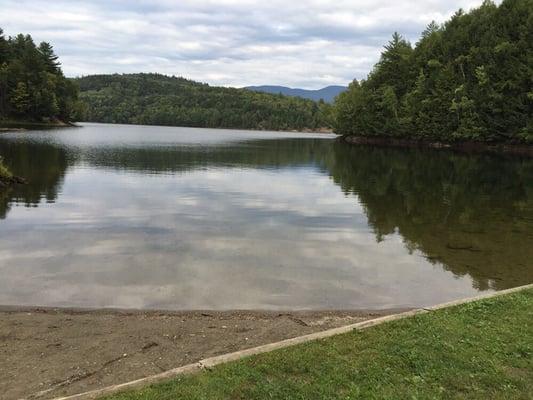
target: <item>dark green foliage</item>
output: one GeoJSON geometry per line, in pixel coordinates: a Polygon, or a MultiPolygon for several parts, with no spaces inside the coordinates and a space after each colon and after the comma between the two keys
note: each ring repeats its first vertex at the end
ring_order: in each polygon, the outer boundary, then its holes
{"type": "Polygon", "coordinates": [[[331,106],[325,103],[278,95],[259,93],[243,89],[215,87],[182,78],[155,74],[116,74],[112,75],[95,75],[76,79],[81,91],[81,97],[88,106],[86,120],[94,122],[224,128],[267,129],[275,130],[296,129],[313,129],[331,126],[331,106]]]}
{"type": "Polygon", "coordinates": [[[383,52],[380,61],[366,80],[359,83],[354,82],[347,91],[338,97],[335,107],[337,132],[345,135],[399,137],[447,141],[471,140],[533,143],[533,0],[504,0],[499,7],[490,1],[485,1],[482,6],[466,14],[460,11],[442,26],[432,23],[428,26],[414,49],[396,33],[383,52]]]}
{"type": "Polygon", "coordinates": [[[500,156],[419,149],[405,149],[368,146],[347,146],[342,143],[335,143],[333,154],[328,157],[327,168],[335,183],[339,185],[344,193],[355,195],[364,208],[365,215],[378,243],[399,233],[406,248],[411,252],[421,252],[426,259],[459,277],[469,275],[475,288],[482,290],[492,289],[497,290],[505,289],[533,281],[533,268],[529,268],[533,259],[532,237],[525,234],[533,230],[533,159],[514,156],[500,156]]]}
{"type": "Polygon", "coordinates": [[[32,121],[37,122],[57,120],[68,121],[77,118],[81,106],[78,100],[78,90],[75,83],[65,78],[60,68],[60,64],[50,44],[43,42],[37,47],[30,36],[20,34],[15,37],[6,38],[0,28],[0,120],[32,121]]]}
{"type": "Polygon", "coordinates": [[[0,181],[1,183],[2,179],[8,179],[12,177],[12,174],[8,168],[4,165],[2,157],[0,157],[0,181]]]}

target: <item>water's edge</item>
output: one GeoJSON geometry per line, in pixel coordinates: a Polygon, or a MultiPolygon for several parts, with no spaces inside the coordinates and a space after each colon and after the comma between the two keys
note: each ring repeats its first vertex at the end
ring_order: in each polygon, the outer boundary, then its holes
{"type": "Polygon", "coordinates": [[[141,379],[87,392],[65,397],[59,397],[52,400],[82,400],[95,399],[104,395],[108,395],[134,389],[138,389],[154,383],[168,380],[180,375],[197,373],[203,370],[209,370],[215,366],[280,349],[331,337],[357,330],[362,330],[389,322],[407,318],[422,314],[431,313],[443,309],[506,295],[533,288],[533,284],[521,286],[484,295],[465,298],[456,301],[438,304],[428,308],[421,308],[386,316],[311,334],[297,337],[261,346],[219,356],[211,357],[192,364],[183,366],[141,379]]]}
{"type": "Polygon", "coordinates": [[[369,137],[344,135],[339,137],[339,140],[352,145],[364,145],[382,147],[419,148],[428,148],[440,150],[445,149],[453,150],[468,153],[502,153],[506,154],[533,157],[533,145],[505,143],[488,143],[472,141],[465,142],[449,143],[428,140],[426,139],[411,139],[383,137],[369,137]]]}

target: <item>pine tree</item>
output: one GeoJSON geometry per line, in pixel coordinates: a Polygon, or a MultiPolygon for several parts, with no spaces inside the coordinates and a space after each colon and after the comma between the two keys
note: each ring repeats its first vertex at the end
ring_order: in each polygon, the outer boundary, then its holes
{"type": "Polygon", "coordinates": [[[46,66],[47,71],[51,73],[56,73],[61,65],[58,60],[58,56],[54,53],[53,48],[49,43],[45,42],[41,42],[38,49],[41,55],[46,66]]]}
{"type": "Polygon", "coordinates": [[[395,136],[447,141],[466,140],[523,142],[533,143],[533,91],[533,0],[503,0],[499,7],[491,1],[484,1],[480,7],[467,13],[461,10],[455,13],[451,19],[441,26],[433,22],[424,31],[414,50],[399,34],[395,33],[392,39],[385,47],[380,59],[366,81],[361,81],[358,99],[345,96],[335,104],[337,118],[344,123],[338,123],[338,133],[374,136],[395,136]],[[354,107],[359,110],[351,128],[344,122],[353,118],[354,107]]]}
{"type": "Polygon", "coordinates": [[[9,44],[7,40],[5,38],[2,28],[0,28],[0,66],[7,62],[8,61],[9,49],[9,44]]]}
{"type": "Polygon", "coordinates": [[[58,58],[54,53],[53,48],[49,43],[43,42],[37,47],[30,35],[19,35],[5,39],[2,29],[0,29],[0,119],[18,119],[26,121],[47,121],[59,118],[65,120],[69,120],[83,108],[79,104],[77,87],[63,75],[58,58]]]}

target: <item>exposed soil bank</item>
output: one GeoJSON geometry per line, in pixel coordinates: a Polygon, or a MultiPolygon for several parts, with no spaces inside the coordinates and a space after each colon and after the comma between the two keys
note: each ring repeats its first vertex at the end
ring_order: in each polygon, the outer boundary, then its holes
{"type": "Polygon", "coordinates": [[[219,312],[179,312],[47,309],[0,307],[0,391],[2,399],[47,398],[78,393],[140,378],[206,358],[348,324],[397,312],[402,310],[390,310],[378,312],[355,311],[315,312],[292,312],[288,313],[243,311],[219,312]]]}
{"type": "Polygon", "coordinates": [[[533,145],[505,143],[466,142],[448,143],[423,140],[382,137],[341,136],[340,140],[350,144],[359,145],[369,145],[387,147],[420,148],[448,149],[472,153],[488,152],[509,154],[533,157],[533,145]]]}

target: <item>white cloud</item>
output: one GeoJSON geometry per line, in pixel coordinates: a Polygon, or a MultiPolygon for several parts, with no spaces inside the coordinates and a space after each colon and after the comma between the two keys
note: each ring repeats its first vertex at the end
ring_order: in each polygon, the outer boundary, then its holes
{"type": "Polygon", "coordinates": [[[275,0],[264,2],[248,0],[183,0],[178,2],[167,0],[127,2],[118,0],[100,1],[86,1],[0,0],[0,26],[10,35],[29,33],[38,41],[46,40],[53,44],[62,61],[64,71],[68,76],[120,72],[156,72],[183,76],[216,85],[240,86],[262,84],[279,84],[299,87],[316,88],[331,84],[346,84],[354,78],[364,78],[378,58],[382,47],[394,30],[398,31],[414,42],[420,33],[432,19],[442,23],[459,8],[469,9],[480,4],[482,0],[432,0],[421,2],[401,1],[392,3],[384,0],[335,1],[313,0],[294,2],[275,0]]]}

